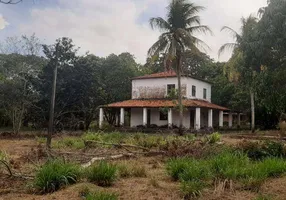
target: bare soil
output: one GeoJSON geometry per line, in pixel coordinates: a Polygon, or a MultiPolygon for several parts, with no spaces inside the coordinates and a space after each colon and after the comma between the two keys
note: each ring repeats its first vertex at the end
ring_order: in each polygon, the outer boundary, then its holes
{"type": "MultiPolygon", "coordinates": [[[[46,195],[42,195],[34,194],[29,186],[32,181],[15,177],[8,177],[7,173],[1,165],[0,168],[0,200],[62,200],[81,200],[80,191],[86,187],[96,191],[100,190],[104,190],[115,193],[119,195],[119,199],[126,200],[173,200],[182,199],[179,183],[172,181],[167,175],[165,169],[164,162],[167,158],[160,156],[147,157],[141,156],[140,157],[127,159],[127,162],[132,162],[136,165],[145,166],[147,173],[147,177],[139,178],[119,178],[112,187],[106,188],[102,188],[90,183],[83,182],[62,189],[54,193],[46,195]]],[[[0,139],[0,150],[6,152],[10,159],[11,166],[14,173],[20,173],[26,175],[34,175],[37,167],[45,162],[45,157],[41,153],[42,146],[40,146],[36,139],[30,138],[26,139],[22,138],[14,139],[10,138],[0,139]]],[[[207,188],[198,199],[203,200],[244,200],[255,199],[259,194],[255,192],[238,190],[234,191],[215,191],[215,188],[207,188]]],[[[285,188],[286,182],[286,177],[268,180],[261,188],[260,193],[266,195],[270,195],[273,199],[282,200],[286,200],[286,192],[285,188]]],[[[96,153],[107,154],[113,154],[120,153],[121,149],[107,148],[99,148],[92,150],[79,150],[65,149],[72,154],[65,156],[70,159],[82,163],[86,162],[90,157],[81,156],[81,153],[90,154],[96,153]]],[[[234,137],[234,134],[230,134],[223,137],[223,141],[230,145],[236,145],[245,138],[234,137]]],[[[111,162],[123,162],[121,160],[111,162]]]]}

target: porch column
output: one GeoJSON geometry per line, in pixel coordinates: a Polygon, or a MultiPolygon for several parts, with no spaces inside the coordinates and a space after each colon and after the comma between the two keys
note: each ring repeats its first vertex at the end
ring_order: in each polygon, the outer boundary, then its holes
{"type": "Polygon", "coordinates": [[[241,125],[241,113],[238,113],[238,122],[237,123],[239,129],[241,125]]]}
{"type": "Polygon", "coordinates": [[[172,115],[172,111],[171,107],[168,111],[168,127],[171,128],[172,128],[173,122],[172,115]]]}
{"type": "Polygon", "coordinates": [[[103,108],[100,108],[99,111],[99,128],[102,129],[104,116],[103,108]]]}
{"type": "Polygon", "coordinates": [[[196,130],[200,130],[201,128],[201,108],[196,108],[196,113],[195,120],[196,124],[195,122],[195,128],[196,130]]]}
{"type": "Polygon", "coordinates": [[[219,111],[219,127],[223,127],[223,114],[224,112],[223,111],[219,111]]]}
{"type": "Polygon", "coordinates": [[[213,125],[213,111],[214,110],[210,109],[208,111],[208,127],[211,127],[212,129],[213,125]]]}
{"type": "Polygon", "coordinates": [[[231,113],[229,113],[229,128],[232,128],[233,122],[233,114],[231,113]]]}
{"type": "Polygon", "coordinates": [[[147,126],[147,108],[143,108],[143,126],[147,126]]]}
{"type": "Polygon", "coordinates": [[[125,113],[124,108],[121,108],[120,111],[120,126],[124,126],[124,119],[125,113]]]}

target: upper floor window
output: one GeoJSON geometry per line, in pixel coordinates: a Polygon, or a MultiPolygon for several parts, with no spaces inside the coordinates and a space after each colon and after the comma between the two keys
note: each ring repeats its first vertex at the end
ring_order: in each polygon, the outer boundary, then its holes
{"type": "Polygon", "coordinates": [[[170,95],[172,92],[173,91],[175,90],[175,84],[168,84],[167,87],[167,95],[170,95]]]}
{"type": "Polygon", "coordinates": [[[207,99],[207,89],[204,88],[203,91],[203,98],[206,99],[207,99]]]}
{"type": "Polygon", "coordinates": [[[192,88],[192,97],[196,97],[196,86],[193,85],[192,88]]]}

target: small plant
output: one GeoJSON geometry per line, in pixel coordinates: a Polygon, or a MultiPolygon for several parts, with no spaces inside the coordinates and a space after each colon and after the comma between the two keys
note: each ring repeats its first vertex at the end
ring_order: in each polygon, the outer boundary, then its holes
{"type": "Polygon", "coordinates": [[[184,172],[185,168],[186,170],[190,164],[193,160],[185,157],[186,158],[182,158],[170,159],[167,163],[167,173],[171,176],[174,181],[179,180],[179,178],[180,174],[184,172]]]}
{"type": "Polygon", "coordinates": [[[61,187],[67,185],[73,184],[77,182],[80,177],[80,167],[72,163],[66,163],[61,160],[52,160],[54,161],[50,161],[43,165],[40,169],[36,174],[34,182],[34,187],[42,193],[48,193],[56,191],[61,187]]]}
{"type": "Polygon", "coordinates": [[[265,195],[259,194],[257,198],[254,199],[257,200],[271,200],[274,198],[270,195],[265,195]]]}
{"type": "Polygon", "coordinates": [[[100,192],[92,193],[91,192],[87,193],[84,197],[85,197],[85,200],[117,200],[118,198],[118,196],[116,194],[104,192],[100,192]]]}
{"type": "Polygon", "coordinates": [[[124,178],[131,177],[146,177],[147,175],[146,168],[143,166],[141,166],[136,163],[125,163],[123,164],[119,164],[118,167],[118,172],[119,176],[124,178]]]}
{"type": "Polygon", "coordinates": [[[179,175],[180,180],[183,181],[187,182],[191,181],[202,180],[210,179],[212,176],[212,174],[209,166],[207,162],[202,161],[198,160],[199,161],[194,160],[188,164],[188,167],[183,170],[179,175]]]}
{"type": "Polygon", "coordinates": [[[206,186],[202,181],[198,180],[194,181],[183,181],[181,184],[181,192],[183,193],[184,197],[184,199],[189,199],[195,197],[197,197],[201,195],[201,192],[206,186]]]}
{"type": "Polygon", "coordinates": [[[210,144],[214,144],[221,141],[221,134],[217,132],[215,133],[210,134],[212,135],[207,136],[207,142],[210,144]]]}
{"type": "Polygon", "coordinates": [[[56,141],[53,145],[53,147],[58,148],[68,148],[77,149],[81,149],[85,147],[83,140],[76,138],[69,137],[56,141]]]}
{"type": "Polygon", "coordinates": [[[146,168],[143,166],[133,166],[132,169],[132,175],[135,177],[146,177],[147,175],[146,168]]]}
{"type": "Polygon", "coordinates": [[[115,180],[116,178],[117,167],[114,165],[106,163],[108,162],[103,161],[99,163],[88,168],[86,174],[88,180],[95,183],[100,186],[111,186],[115,180]]]}

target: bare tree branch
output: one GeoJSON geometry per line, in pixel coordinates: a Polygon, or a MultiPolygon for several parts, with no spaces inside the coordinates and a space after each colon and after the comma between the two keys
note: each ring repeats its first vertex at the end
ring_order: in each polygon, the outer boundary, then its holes
{"type": "Polygon", "coordinates": [[[23,1],[21,0],[0,0],[0,3],[7,4],[17,4],[23,1]]]}

